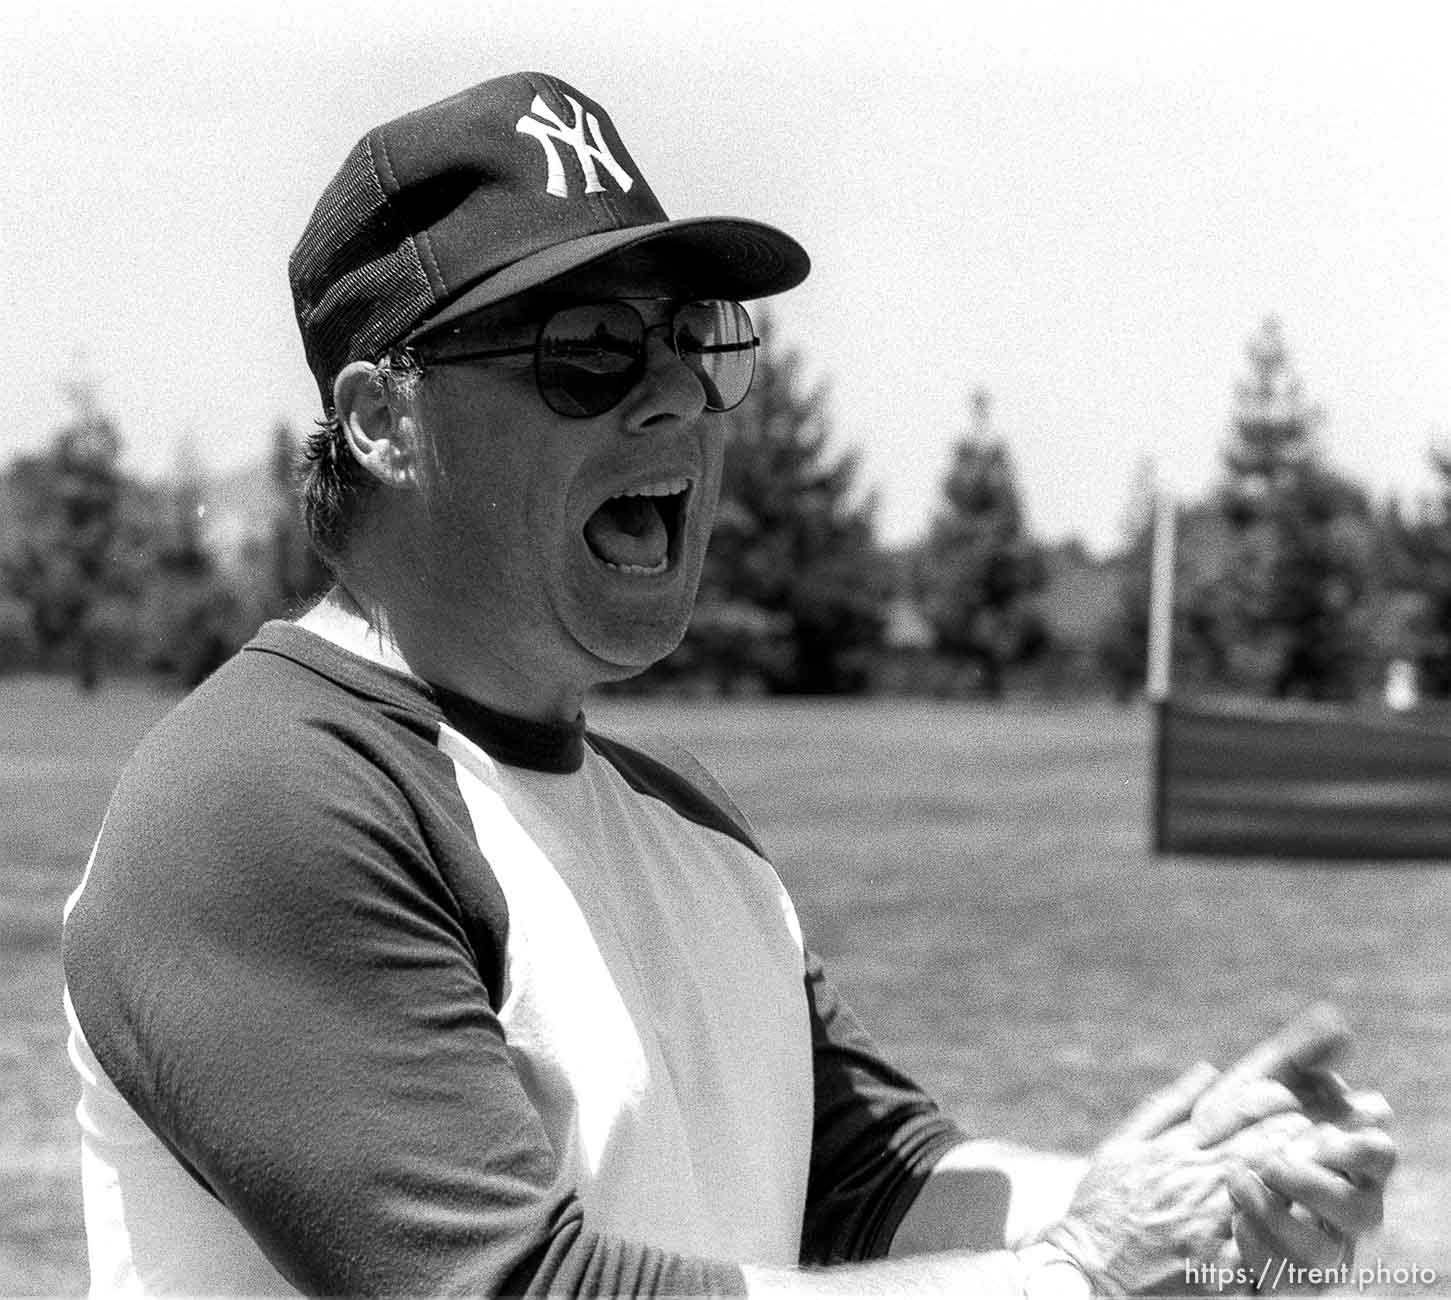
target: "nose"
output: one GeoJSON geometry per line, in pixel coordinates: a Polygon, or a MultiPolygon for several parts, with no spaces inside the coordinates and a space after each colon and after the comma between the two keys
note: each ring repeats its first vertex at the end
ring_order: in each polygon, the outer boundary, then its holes
{"type": "Polygon", "coordinates": [[[649,328],[646,333],[646,363],[644,373],[624,404],[624,421],[627,432],[668,432],[687,427],[700,417],[705,408],[705,392],[699,378],[677,354],[669,338],[670,324],[662,322],[649,328]]]}

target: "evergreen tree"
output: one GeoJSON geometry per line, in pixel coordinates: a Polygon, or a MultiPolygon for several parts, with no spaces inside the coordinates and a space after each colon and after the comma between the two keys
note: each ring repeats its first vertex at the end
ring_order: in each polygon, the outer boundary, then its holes
{"type": "Polygon", "coordinates": [[[163,571],[177,575],[203,577],[213,572],[213,561],[205,542],[203,524],[205,513],[205,475],[194,442],[187,440],[178,447],[171,505],[171,524],[160,551],[159,566],[163,571]]]}
{"type": "Polygon", "coordinates": [[[142,602],[142,619],[148,635],[146,666],[189,688],[200,683],[235,651],[246,633],[246,621],[239,595],[219,568],[205,534],[207,480],[194,444],[188,440],[179,447],[174,476],[167,489],[170,509],[156,540],[154,564],[146,579],[142,602]]]}
{"type": "Polygon", "coordinates": [[[1095,650],[1099,668],[1119,702],[1127,702],[1146,679],[1152,555],[1152,535],[1156,480],[1152,463],[1142,459],[1136,468],[1131,484],[1128,504],[1122,520],[1120,546],[1112,558],[1118,576],[1115,617],[1108,622],[1095,650]]]}
{"type": "Polygon", "coordinates": [[[1421,688],[1430,698],[1451,698],[1451,452],[1432,452],[1432,460],[1440,482],[1439,500],[1423,518],[1413,523],[1399,523],[1400,549],[1406,560],[1407,584],[1420,595],[1418,674],[1421,688]]]}
{"type": "Polygon", "coordinates": [[[1248,345],[1249,377],[1238,386],[1231,439],[1224,452],[1225,480],[1220,493],[1221,508],[1231,530],[1222,619],[1224,639],[1252,652],[1252,671],[1279,697],[1339,698],[1353,693],[1363,653],[1354,613],[1367,591],[1373,539],[1369,499],[1360,487],[1325,464],[1315,439],[1322,412],[1305,401],[1277,319],[1269,318],[1248,345]]]}
{"type": "Polygon", "coordinates": [[[93,383],[78,377],[66,382],[64,390],[74,412],[43,454],[18,458],[9,476],[21,537],[4,564],[5,584],[28,608],[37,643],[48,662],[69,657],[82,690],[92,690],[98,684],[101,654],[100,635],[96,611],[102,596],[115,579],[114,545],[123,487],[119,465],[121,438],[113,420],[101,408],[93,383]]]}
{"type": "Polygon", "coordinates": [[[728,690],[743,679],[754,678],[774,693],[838,693],[864,690],[884,630],[890,589],[888,570],[874,543],[873,502],[856,494],[857,458],[849,453],[832,457],[825,388],[804,386],[800,352],[777,343],[774,322],[764,313],[757,325],[762,340],[753,388],[741,406],[723,418],[726,458],[717,523],[705,563],[698,606],[686,643],[673,659],[675,670],[704,672],[728,690]]]}
{"type": "Polygon", "coordinates": [[[972,430],[957,446],[943,486],[944,502],[932,522],[922,552],[918,580],[926,618],[934,631],[938,650],[976,665],[986,695],[1001,697],[1008,668],[1034,659],[1046,646],[1045,630],[1034,599],[1047,579],[1042,554],[1027,532],[1011,458],[1004,444],[990,435],[990,396],[981,388],[972,395],[972,430]]]}

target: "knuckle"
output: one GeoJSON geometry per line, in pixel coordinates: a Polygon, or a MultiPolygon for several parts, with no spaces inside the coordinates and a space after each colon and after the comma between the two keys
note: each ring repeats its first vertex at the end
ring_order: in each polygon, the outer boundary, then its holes
{"type": "Polygon", "coordinates": [[[1300,1100],[1287,1085],[1277,1080],[1261,1080],[1256,1090],[1260,1105],[1266,1109],[1273,1108],[1281,1110],[1299,1109],[1300,1100]]]}
{"type": "Polygon", "coordinates": [[[1399,1158],[1399,1146],[1391,1135],[1379,1130],[1374,1130],[1364,1134],[1370,1153],[1384,1163],[1388,1169],[1393,1167],[1399,1158]]]}
{"type": "Polygon", "coordinates": [[[1369,1131],[1350,1135],[1343,1143],[1342,1162],[1352,1180],[1385,1181],[1397,1165],[1399,1157],[1399,1147],[1389,1135],[1379,1131],[1369,1131]]]}
{"type": "Polygon", "coordinates": [[[1301,1172],[1289,1158],[1282,1147],[1275,1145],[1266,1148],[1256,1154],[1249,1162],[1250,1173],[1273,1190],[1288,1191],[1288,1185],[1297,1185],[1302,1181],[1301,1172]]]}
{"type": "Polygon", "coordinates": [[[1354,1118],[1363,1125],[1375,1127],[1386,1127],[1394,1122],[1394,1112],[1384,1095],[1377,1091],[1363,1091],[1350,1094],[1347,1101],[1354,1118]]]}
{"type": "Polygon", "coordinates": [[[1261,1178],[1247,1166],[1237,1165],[1231,1169],[1227,1181],[1227,1187],[1232,1200],[1237,1207],[1259,1218],[1265,1217],[1271,1208],[1271,1200],[1269,1189],[1261,1178]]]}

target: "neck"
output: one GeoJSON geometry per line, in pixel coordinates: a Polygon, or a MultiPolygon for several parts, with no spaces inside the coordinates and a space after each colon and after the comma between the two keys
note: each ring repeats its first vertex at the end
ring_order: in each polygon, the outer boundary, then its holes
{"type": "Polygon", "coordinates": [[[321,599],[297,620],[298,624],[356,655],[394,671],[421,678],[423,674],[415,671],[395,639],[390,621],[381,607],[356,595],[345,580],[339,580],[321,599]]]}
{"type": "Polygon", "coordinates": [[[326,596],[298,620],[299,625],[362,658],[464,696],[497,711],[538,721],[573,721],[582,710],[584,689],[558,684],[542,684],[490,653],[490,646],[480,645],[469,655],[454,654],[456,640],[437,621],[418,618],[404,601],[380,600],[360,576],[351,573],[339,579],[326,596]]]}

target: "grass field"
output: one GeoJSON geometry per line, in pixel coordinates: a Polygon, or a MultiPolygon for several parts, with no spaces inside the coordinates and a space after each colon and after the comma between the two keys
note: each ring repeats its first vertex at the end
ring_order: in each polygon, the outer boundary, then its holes
{"type": "MultiPolygon", "coordinates": [[[[1396,1107],[1404,1161],[1391,1190],[1388,1229],[1361,1255],[1438,1272],[1434,1293],[1451,1293],[1451,871],[1438,867],[1152,858],[1146,846],[1148,715],[1101,706],[1041,711],[921,702],[693,705],[608,701],[593,713],[596,724],[670,731],[712,766],[751,817],[794,895],[808,936],[879,1040],[973,1131],[1084,1151],[1140,1096],[1199,1055],[1224,1063],[1312,996],[1330,996],[1348,1012],[1359,1041],[1346,1072],[1383,1088],[1396,1107]]],[[[83,701],[61,683],[0,681],[0,978],[6,991],[0,1023],[0,1294],[80,1294],[86,1285],[71,1077],[64,1054],[58,950],[60,907],[78,876],[120,762],[171,699],[138,687],[120,687],[83,701]]]]}

